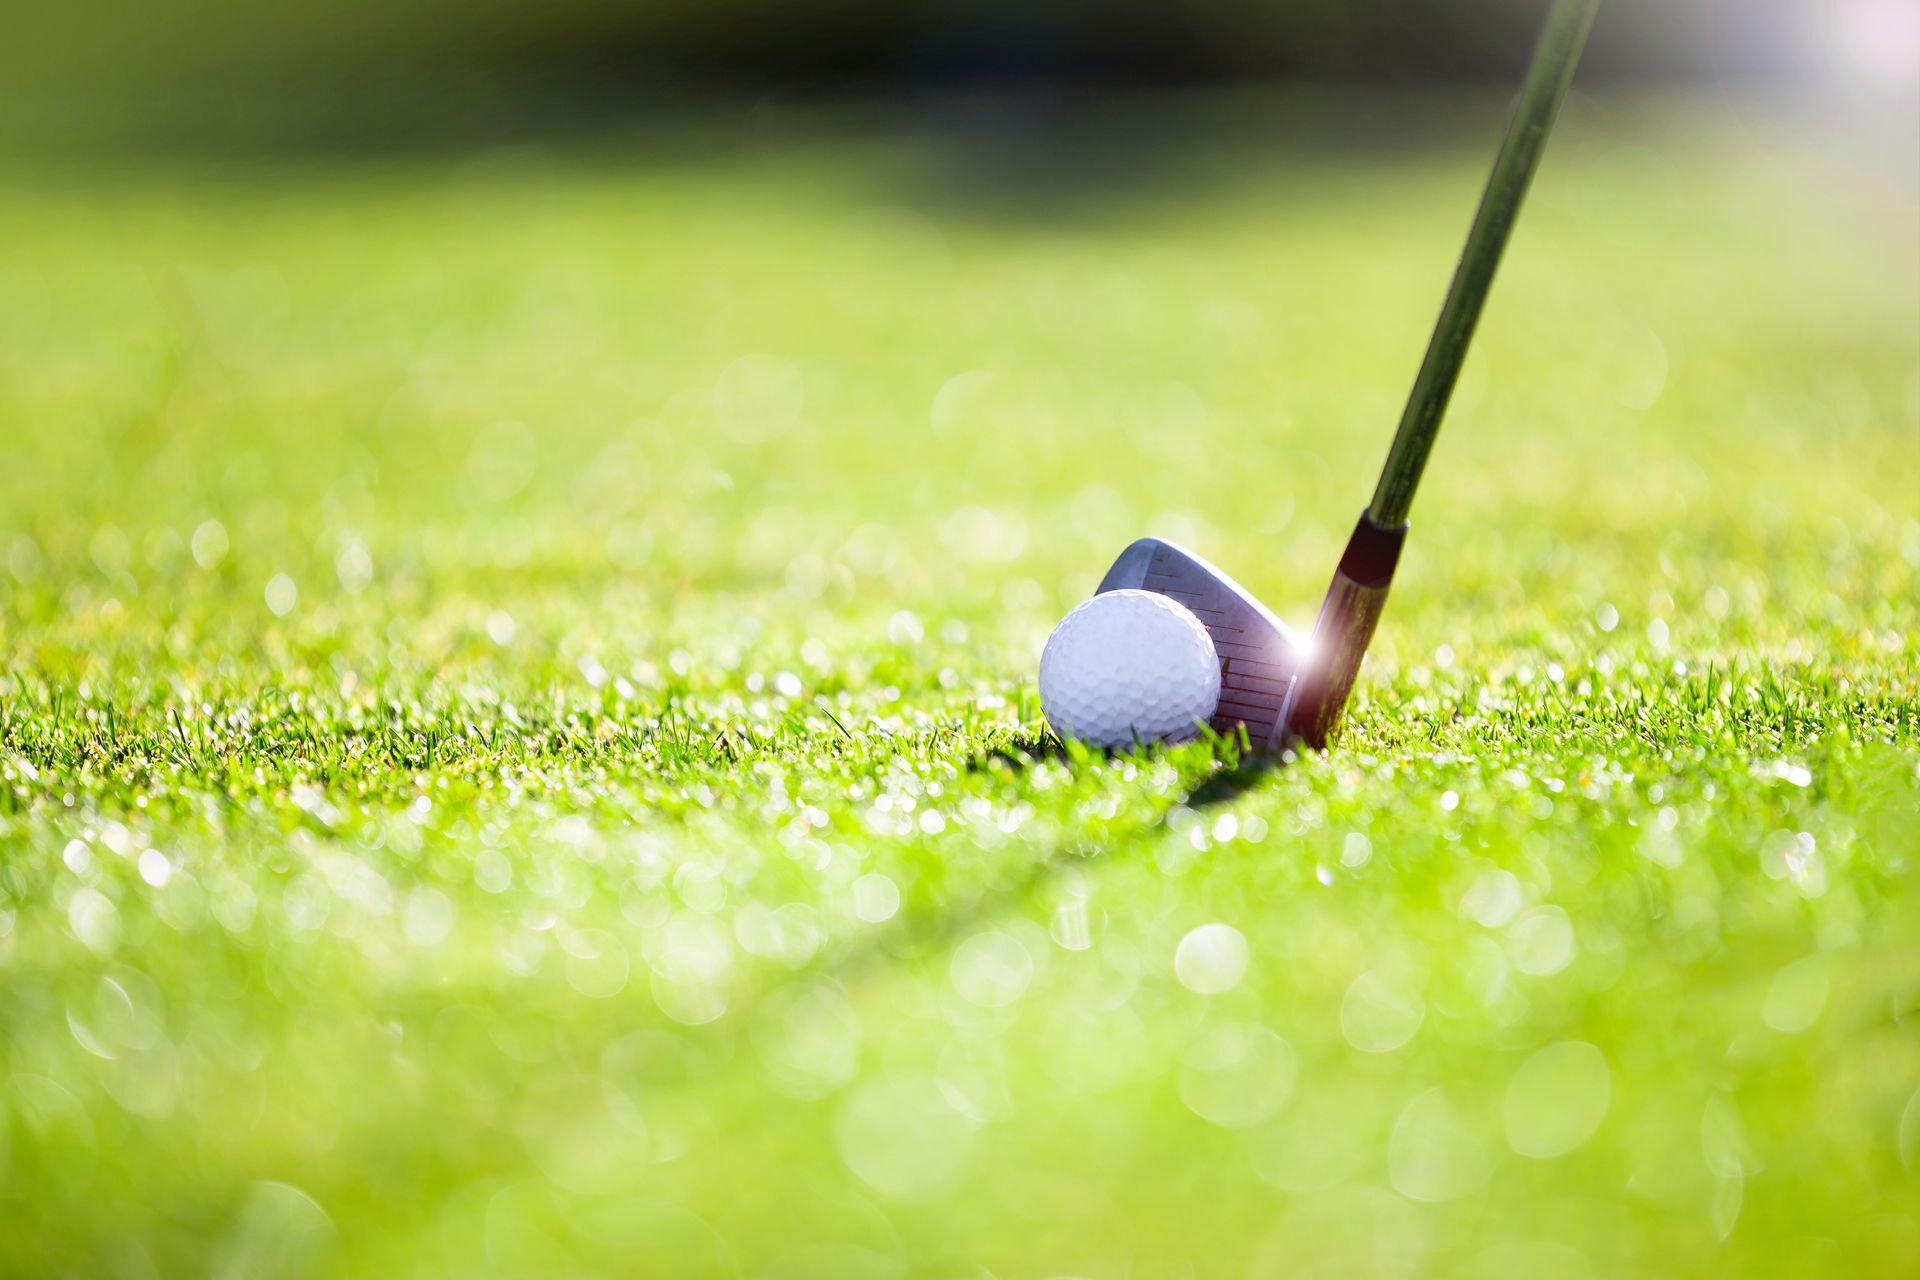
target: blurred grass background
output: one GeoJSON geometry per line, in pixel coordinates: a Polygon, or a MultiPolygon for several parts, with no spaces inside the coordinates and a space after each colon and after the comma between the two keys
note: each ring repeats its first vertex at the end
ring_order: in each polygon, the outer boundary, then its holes
{"type": "Polygon", "coordinates": [[[1368,489],[1485,170],[1534,8],[1382,5],[1207,8],[1238,59],[1073,37],[1093,20],[884,10],[500,8],[44,11],[0,173],[0,1274],[991,1276],[1910,1274],[1920,1260],[1915,826],[1920,800],[1920,170],[1907,80],[1794,62],[1781,31],[1874,6],[1750,8],[1743,42],[1705,53],[1706,6],[1609,10],[1507,262],[1416,514],[1418,527],[1342,751],[1253,775],[1199,746],[1117,761],[1048,749],[1030,677],[1042,638],[1127,539],[1148,530],[1192,543],[1304,625],[1368,489]],[[937,60],[887,32],[956,29],[937,60]]]}

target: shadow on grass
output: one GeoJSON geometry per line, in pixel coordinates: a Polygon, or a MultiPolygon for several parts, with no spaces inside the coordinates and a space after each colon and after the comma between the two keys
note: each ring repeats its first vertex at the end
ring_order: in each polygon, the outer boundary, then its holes
{"type": "Polygon", "coordinates": [[[1286,756],[1254,755],[1230,765],[1223,764],[1219,770],[1199,783],[1189,794],[1185,803],[1189,809],[1210,808],[1230,803],[1285,767],[1286,756]]]}
{"type": "Polygon", "coordinates": [[[1043,762],[1075,762],[1075,753],[1064,741],[1051,733],[1024,735],[975,755],[967,762],[968,772],[978,772],[989,768],[995,763],[1002,763],[1015,772],[1023,772],[1043,762]]]}
{"type": "MultiPolygon", "coordinates": [[[[1049,844],[1035,845],[1031,858],[951,899],[917,910],[905,906],[888,925],[828,947],[779,985],[809,977],[826,981],[847,994],[905,968],[919,971],[929,957],[939,957],[968,935],[996,920],[1045,902],[1049,883],[1113,859],[1113,850],[1137,851],[1136,844],[1167,830],[1176,809],[1199,810],[1228,804],[1270,780],[1292,757],[1240,752],[1235,741],[1214,739],[1214,764],[1201,772],[1183,792],[1175,789],[1152,813],[1098,834],[1064,831],[1049,844]]],[[[1103,752],[1044,733],[1020,736],[979,753],[965,766],[970,770],[993,769],[997,762],[1020,774],[1051,762],[1073,767],[1098,760],[1126,759],[1130,752],[1103,752]]],[[[711,1034],[727,1038],[750,1034],[761,997],[751,998],[711,1034]]],[[[1153,748],[1135,748],[1145,760],[1153,748]]],[[[754,1055],[741,1054],[737,1061],[751,1063],[754,1055]]]]}
{"type": "MultiPolygon", "coordinates": [[[[1291,753],[1277,754],[1255,751],[1247,741],[1209,735],[1217,767],[1190,789],[1183,803],[1188,808],[1206,808],[1232,802],[1283,767],[1293,758],[1291,753]]],[[[1066,742],[1050,732],[1020,736],[975,754],[966,764],[968,772],[978,772],[1000,763],[1018,774],[1048,762],[1074,765],[1094,760],[1117,760],[1154,750],[1146,744],[1119,750],[1106,750],[1066,742]]]]}
{"type": "MultiPolygon", "coordinates": [[[[1177,809],[1202,810],[1229,804],[1268,781],[1294,757],[1251,751],[1241,741],[1212,737],[1215,764],[1180,796],[1172,797],[1152,815],[1098,838],[1067,835],[1033,858],[1016,877],[989,885],[961,900],[924,913],[903,913],[895,927],[827,960],[824,967],[847,980],[876,960],[889,960],[912,949],[940,946],[1016,903],[1027,901],[1046,883],[1070,869],[1102,859],[1106,849],[1166,828],[1177,809]]],[[[1097,761],[1151,758],[1151,746],[1112,752],[1065,741],[1050,733],[1021,736],[975,755],[966,767],[974,772],[1002,764],[1019,774],[1047,762],[1071,767],[1097,761]]]]}

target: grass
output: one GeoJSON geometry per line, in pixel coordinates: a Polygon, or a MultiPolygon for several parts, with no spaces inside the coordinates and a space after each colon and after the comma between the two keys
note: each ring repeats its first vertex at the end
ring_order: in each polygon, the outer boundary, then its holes
{"type": "Polygon", "coordinates": [[[1783,131],[1766,153],[1712,111],[1576,101],[1546,165],[1416,511],[1416,530],[1340,749],[1261,772],[1205,744],[1107,758],[1047,741],[1031,678],[1041,639],[1132,535],[1189,540],[1304,625],[1369,487],[1492,143],[1486,118],[1449,146],[1377,155],[1291,144],[1180,156],[1143,188],[987,190],[899,142],[801,137],[703,162],[641,163],[619,149],[309,168],[15,172],[0,194],[0,1274],[900,1276],[1911,1274],[1920,1263],[1920,519],[1920,276],[1910,184],[1783,131]]]}

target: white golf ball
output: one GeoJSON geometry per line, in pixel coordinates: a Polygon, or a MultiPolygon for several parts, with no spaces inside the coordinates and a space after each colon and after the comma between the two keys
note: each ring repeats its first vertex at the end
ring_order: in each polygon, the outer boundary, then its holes
{"type": "Polygon", "coordinates": [[[1039,687],[1046,718],[1058,734],[1105,747],[1125,747],[1137,741],[1175,740],[1197,735],[1197,723],[1211,718],[1221,693],[1220,661],[1208,632],[1192,612],[1172,598],[1144,590],[1126,589],[1100,593],[1071,610],[1050,636],[1039,664],[1039,687]]]}

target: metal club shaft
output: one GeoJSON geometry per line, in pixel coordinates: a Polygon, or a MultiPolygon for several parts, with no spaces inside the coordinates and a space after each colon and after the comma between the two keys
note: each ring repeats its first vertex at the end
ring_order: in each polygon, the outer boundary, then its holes
{"type": "Polygon", "coordinates": [[[1547,17],[1457,267],[1371,501],[1354,530],[1316,622],[1311,652],[1295,683],[1274,746],[1291,737],[1319,749],[1332,738],[1382,610],[1406,533],[1407,515],[1506,244],[1601,0],[1556,0],[1547,17]]]}

